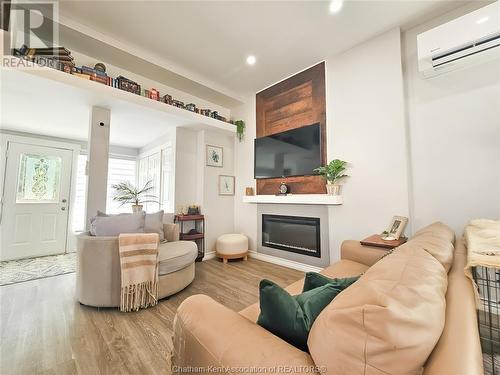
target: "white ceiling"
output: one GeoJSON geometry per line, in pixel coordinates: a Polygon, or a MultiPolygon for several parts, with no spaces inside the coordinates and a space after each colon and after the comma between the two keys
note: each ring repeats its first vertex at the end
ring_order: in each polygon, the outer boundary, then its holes
{"type": "Polygon", "coordinates": [[[130,50],[152,56],[170,66],[182,67],[183,73],[190,72],[193,77],[204,77],[204,82],[215,82],[221,87],[240,95],[254,93],[276,82],[326,58],[332,56],[393,27],[413,25],[432,15],[437,15],[462,5],[468,1],[440,0],[345,1],[342,11],[337,14],[329,14],[327,1],[82,1],[60,1],[60,14],[128,46],[130,50]],[[245,60],[250,53],[257,57],[257,63],[253,66],[246,65],[245,60]]]}

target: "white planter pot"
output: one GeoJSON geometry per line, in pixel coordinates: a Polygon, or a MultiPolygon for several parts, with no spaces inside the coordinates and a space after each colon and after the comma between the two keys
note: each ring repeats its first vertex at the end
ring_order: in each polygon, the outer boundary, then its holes
{"type": "Polygon", "coordinates": [[[328,196],[329,195],[333,195],[337,196],[341,195],[341,185],[327,183],[326,186],[328,196]]]}
{"type": "Polygon", "coordinates": [[[143,206],[144,205],[132,205],[132,210],[134,213],[138,212],[142,212],[143,206]]]}

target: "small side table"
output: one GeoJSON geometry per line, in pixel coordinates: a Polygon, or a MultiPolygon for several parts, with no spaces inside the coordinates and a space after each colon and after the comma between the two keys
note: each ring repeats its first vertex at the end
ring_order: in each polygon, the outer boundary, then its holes
{"type": "Polygon", "coordinates": [[[201,261],[204,256],[205,244],[204,237],[205,226],[204,215],[174,215],[174,222],[180,222],[180,229],[179,240],[192,241],[196,243],[198,248],[198,255],[195,261],[201,261]],[[194,228],[197,233],[190,234],[184,232],[184,222],[194,222],[194,228]]]}
{"type": "Polygon", "coordinates": [[[393,249],[407,242],[407,238],[406,237],[402,237],[397,240],[383,240],[379,234],[374,234],[360,241],[361,245],[366,246],[370,246],[383,248],[388,250],[393,249]]]}

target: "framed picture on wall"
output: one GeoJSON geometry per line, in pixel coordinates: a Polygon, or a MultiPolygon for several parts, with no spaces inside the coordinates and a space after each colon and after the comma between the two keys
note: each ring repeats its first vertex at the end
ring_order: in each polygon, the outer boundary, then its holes
{"type": "Polygon", "coordinates": [[[210,145],[206,145],[206,164],[207,166],[218,167],[223,167],[223,148],[219,146],[210,145]]]}
{"type": "Polygon", "coordinates": [[[219,175],[219,195],[234,195],[235,193],[235,176],[219,175]]]}

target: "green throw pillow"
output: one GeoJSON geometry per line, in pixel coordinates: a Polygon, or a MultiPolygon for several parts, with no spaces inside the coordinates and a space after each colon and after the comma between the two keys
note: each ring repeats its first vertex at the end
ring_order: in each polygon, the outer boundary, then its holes
{"type": "Polygon", "coordinates": [[[341,290],[330,283],[324,285],[310,290],[296,296],[292,296],[285,290],[273,282],[268,280],[262,280],[260,283],[260,314],[257,323],[267,330],[291,344],[304,351],[308,351],[307,344],[307,340],[309,332],[316,318],[341,290]]]}
{"type": "Polygon", "coordinates": [[[306,275],[302,292],[305,292],[313,289],[327,284],[331,284],[335,287],[341,290],[345,289],[359,279],[360,276],[351,277],[345,278],[330,278],[318,273],[312,272],[307,272],[306,275]]]}

